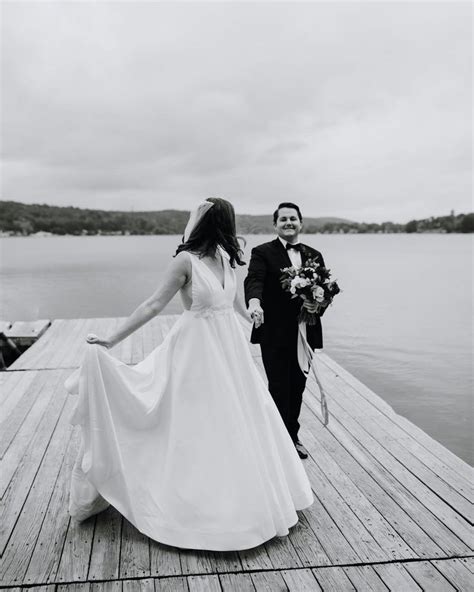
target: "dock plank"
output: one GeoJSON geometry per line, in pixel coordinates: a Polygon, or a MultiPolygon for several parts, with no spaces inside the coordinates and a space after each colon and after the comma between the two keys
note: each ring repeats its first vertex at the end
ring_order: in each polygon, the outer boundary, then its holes
{"type": "Polygon", "coordinates": [[[318,583],[324,592],[357,592],[351,581],[346,574],[342,567],[329,567],[324,569],[314,569],[313,572],[318,583]]]}
{"type": "Polygon", "coordinates": [[[346,574],[354,586],[358,590],[363,590],[369,592],[388,592],[389,588],[384,583],[372,566],[368,565],[362,566],[351,566],[343,568],[346,574]]]}
{"type": "Polygon", "coordinates": [[[221,586],[223,592],[255,592],[255,588],[250,575],[248,574],[224,574],[219,577],[221,586]]]}
{"type": "Polygon", "coordinates": [[[72,362],[76,357],[78,365],[82,360],[82,354],[79,359],[79,350],[82,348],[86,332],[87,319],[79,319],[73,324],[69,321],[63,321],[58,336],[58,341],[61,340],[56,346],[55,351],[46,350],[46,356],[49,352],[50,355],[39,360],[47,360],[41,362],[46,368],[50,367],[61,368],[70,368],[76,365],[72,362]]]}
{"type": "Polygon", "coordinates": [[[402,592],[419,592],[422,590],[420,587],[410,575],[402,564],[396,563],[390,563],[388,564],[374,565],[374,569],[382,580],[388,587],[390,590],[402,592]]]}
{"type": "MultiPolygon", "coordinates": [[[[322,430],[316,434],[320,446],[324,447],[334,458],[350,478],[378,510],[390,523],[411,549],[422,557],[436,557],[443,556],[443,551],[419,525],[415,500],[410,498],[409,492],[401,492],[400,496],[395,496],[391,487],[397,487],[397,483],[385,484],[380,468],[375,466],[359,453],[351,438],[347,437],[344,442],[339,431],[336,438],[331,436],[328,430],[322,430]]],[[[311,422],[306,406],[302,412],[303,417],[311,422]]],[[[331,429],[334,433],[335,426],[331,429]]],[[[316,453],[313,449],[312,454],[316,453]]]]}
{"type": "Polygon", "coordinates": [[[271,571],[269,572],[262,572],[252,573],[251,576],[256,592],[288,592],[288,588],[281,573],[277,571],[271,571]]]}
{"type": "MultiPolygon", "coordinates": [[[[55,592],[55,585],[42,585],[38,586],[32,586],[27,589],[31,591],[32,592],[55,592]]],[[[0,590],[6,592],[20,592],[25,589],[21,587],[14,587],[4,588],[0,587],[0,590]]]]}
{"type": "Polygon", "coordinates": [[[431,592],[453,592],[457,589],[450,584],[448,580],[441,574],[431,562],[427,561],[422,561],[420,562],[407,563],[405,566],[407,570],[413,578],[420,586],[424,590],[431,592]]]}
{"type": "Polygon", "coordinates": [[[67,447],[65,457],[48,506],[46,513],[24,580],[28,584],[42,582],[54,582],[59,565],[62,548],[64,544],[69,523],[68,502],[71,470],[74,464],[77,452],[79,436],[78,432],[73,432],[67,447]]]}
{"type": "Polygon", "coordinates": [[[97,516],[92,544],[88,576],[88,580],[114,580],[119,578],[122,522],[122,517],[115,508],[109,507],[97,516]]]}
{"type": "Polygon", "coordinates": [[[243,571],[254,571],[271,569],[272,565],[267,549],[263,546],[238,552],[242,565],[243,571]]]}
{"type": "MultiPolygon", "coordinates": [[[[337,434],[338,441],[373,475],[405,511],[415,518],[443,549],[453,555],[469,553],[472,540],[472,532],[465,516],[461,516],[446,503],[443,498],[438,496],[382,445],[371,433],[369,427],[365,428],[354,419],[353,415],[340,405],[337,396],[337,390],[333,390],[332,406],[337,412],[332,431],[337,434]]],[[[316,401],[314,387],[310,385],[307,392],[314,395],[306,397],[306,404],[314,414],[318,413],[319,403],[316,401]]]]}
{"type": "Polygon", "coordinates": [[[117,319],[113,318],[105,318],[101,319],[62,319],[54,320],[49,328],[41,338],[37,341],[9,367],[9,371],[22,370],[72,368],[78,367],[82,361],[86,344],[85,338],[89,332],[106,333],[109,327],[115,326],[117,319]]]}
{"type": "Polygon", "coordinates": [[[186,578],[182,577],[175,577],[177,578],[155,579],[155,592],[189,592],[188,584],[186,578]]]}
{"type": "Polygon", "coordinates": [[[472,504],[474,501],[474,488],[473,483],[474,475],[474,471],[467,469],[464,475],[461,475],[434,453],[423,446],[411,435],[404,435],[399,431],[393,430],[393,434],[397,441],[401,444],[411,453],[418,458],[430,469],[472,504]]]}
{"type": "MultiPolygon", "coordinates": [[[[1,405],[0,446],[0,458],[3,458],[18,431],[29,414],[32,407],[38,400],[41,401],[40,393],[46,382],[46,378],[40,375],[32,376],[31,373],[21,373],[20,378],[24,378],[23,382],[15,380],[16,375],[12,373],[6,373],[8,378],[13,378],[12,382],[18,382],[15,386],[17,392],[17,396],[13,402],[10,399],[10,405],[1,405]]],[[[9,388],[7,380],[3,388],[9,388]]]]}
{"type": "Polygon", "coordinates": [[[319,355],[322,363],[332,369],[337,376],[345,380],[348,384],[352,386],[354,391],[358,393],[373,405],[386,413],[392,420],[397,425],[404,430],[405,434],[412,437],[429,452],[430,452],[464,477],[470,480],[473,469],[468,464],[430,436],[406,418],[394,412],[392,408],[380,397],[335,361],[335,360],[324,353],[319,355]]]}
{"type": "Polygon", "coordinates": [[[150,576],[150,545],[148,537],[141,533],[129,522],[124,518],[122,523],[121,540],[120,565],[120,578],[137,578],[150,576]]]}
{"type": "MultiPolygon", "coordinates": [[[[412,543],[405,539],[416,552],[420,546],[425,548],[426,557],[438,557],[441,549],[453,555],[469,553],[469,546],[449,529],[444,522],[452,523],[469,541],[469,530],[465,521],[439,498],[400,463],[373,437],[359,426],[351,416],[333,399],[333,408],[337,410],[337,420],[335,417],[331,430],[337,437],[337,441],[329,441],[324,431],[319,432],[318,436],[324,437],[326,448],[332,447],[333,455],[339,452],[346,457],[346,473],[350,467],[356,468],[357,472],[352,479],[360,487],[363,482],[359,466],[380,487],[375,490],[380,493],[386,491],[385,500],[389,507],[379,511],[385,516],[400,516],[400,525],[406,524],[408,531],[412,536],[412,543]],[[419,528],[429,533],[433,541],[429,541],[419,528]],[[433,513],[425,506],[433,502],[433,513]],[[350,462],[348,455],[358,462],[350,462]],[[432,545],[435,540],[438,548],[432,545]],[[443,515],[441,520],[436,514],[443,515]],[[413,538],[417,532],[417,537],[413,538]]],[[[319,413],[319,404],[314,397],[306,397],[306,408],[310,408],[314,414],[319,413]]]]}
{"type": "MultiPolygon", "coordinates": [[[[0,473],[0,495],[2,499],[14,475],[21,467],[21,461],[35,435],[38,425],[42,420],[54,393],[54,389],[49,388],[51,380],[49,376],[36,372],[21,372],[20,376],[25,376],[26,380],[15,386],[22,397],[18,397],[18,405],[22,404],[24,398],[31,399],[31,405],[28,410],[27,416],[23,418],[21,425],[16,425],[17,429],[13,436],[6,428],[4,434],[4,453],[2,457],[2,469],[0,473]]],[[[7,427],[14,411],[10,415],[5,417],[5,427],[7,427]]],[[[8,377],[15,379],[16,373],[7,373],[8,377]]],[[[8,382],[17,382],[13,380],[5,383],[6,388],[12,386],[8,382]]],[[[13,418],[12,424],[16,423],[13,418]]]]}
{"type": "Polygon", "coordinates": [[[127,580],[122,581],[122,588],[123,592],[155,592],[155,581],[149,577],[145,579],[127,580]]]}
{"type": "Polygon", "coordinates": [[[37,539],[39,535],[50,499],[72,434],[72,427],[69,422],[71,404],[61,405],[62,412],[55,428],[51,442],[42,458],[38,471],[35,475],[34,481],[29,491],[23,508],[16,522],[7,547],[2,558],[1,569],[4,581],[13,584],[22,583],[24,579],[37,539]]]}
{"type": "MultiPolygon", "coordinates": [[[[363,561],[362,556],[358,554],[358,548],[354,549],[346,538],[345,529],[341,530],[319,498],[318,493],[317,484],[313,484],[316,493],[312,506],[306,509],[304,512],[305,517],[314,533],[317,533],[317,538],[323,549],[323,551],[330,559],[330,561],[337,564],[342,563],[357,563],[363,561]]],[[[260,356],[255,359],[259,371],[265,378],[263,364],[260,356]]],[[[314,429],[316,424],[313,420],[312,424],[314,429]]],[[[321,555],[323,564],[325,558],[321,555]]]]}
{"type": "Polygon", "coordinates": [[[95,582],[91,583],[90,592],[122,592],[122,580],[111,580],[113,581],[95,582]]]}
{"type": "Polygon", "coordinates": [[[317,537],[317,533],[312,530],[306,517],[304,510],[299,513],[299,521],[291,530],[290,536],[294,548],[303,566],[330,565],[331,562],[322,545],[317,537]]]}
{"type": "Polygon", "coordinates": [[[459,559],[453,558],[455,559],[443,560],[434,560],[431,562],[437,569],[450,583],[453,586],[458,590],[462,592],[469,592],[474,586],[474,576],[464,564],[459,559]]]}
{"type": "Polygon", "coordinates": [[[340,522],[346,531],[346,525],[352,524],[351,530],[355,530],[361,541],[367,540],[366,558],[373,561],[391,559],[401,559],[415,557],[415,553],[405,542],[385,518],[370,502],[350,479],[325,448],[320,446],[314,435],[314,430],[309,430],[303,425],[302,432],[302,437],[307,446],[311,446],[312,456],[315,463],[306,463],[305,466],[311,481],[319,497],[321,489],[325,488],[327,501],[324,506],[329,507],[335,504],[339,496],[357,518],[357,522],[351,517],[349,524],[340,522]],[[378,547],[373,547],[373,541],[378,542],[378,547]],[[359,523],[364,526],[358,528],[359,523]]]}
{"type": "MultiPolygon", "coordinates": [[[[41,338],[30,347],[9,367],[8,371],[17,370],[29,370],[46,368],[46,361],[53,356],[64,340],[65,334],[63,327],[65,322],[61,320],[54,320],[49,328],[41,338]]],[[[69,322],[71,327],[77,324],[77,320],[73,320],[69,322]]],[[[57,367],[49,365],[49,369],[54,369],[57,367]]]]}
{"type": "Polygon", "coordinates": [[[181,564],[181,553],[179,549],[172,547],[150,540],[150,572],[152,576],[172,576],[181,575],[183,572],[181,564]]]}
{"type": "Polygon", "coordinates": [[[234,551],[218,552],[212,550],[211,555],[213,556],[216,573],[220,574],[221,573],[233,572],[242,571],[242,564],[238,552],[234,551]]]}
{"type": "Polygon", "coordinates": [[[0,320],[0,332],[4,333],[7,330],[12,326],[12,322],[3,320],[0,320]]]}
{"type": "MultiPolygon", "coordinates": [[[[5,547],[11,535],[14,526],[20,517],[25,501],[34,482],[37,471],[40,466],[47,451],[53,433],[66,403],[65,397],[58,394],[57,386],[62,380],[65,375],[61,372],[55,371],[50,375],[51,383],[48,389],[51,397],[33,434],[28,446],[17,467],[2,499],[2,504],[0,510],[0,547],[2,554],[6,551],[5,547]]],[[[46,488],[51,484],[45,483],[46,488]]],[[[54,439],[50,444],[54,444],[54,439]]]]}
{"type": "MultiPolygon", "coordinates": [[[[308,508],[304,512],[305,517],[313,532],[317,533],[317,538],[322,547],[325,554],[330,560],[331,564],[352,563],[358,563],[363,561],[354,548],[348,542],[343,531],[341,531],[317,496],[315,496],[313,504],[308,508]]],[[[324,564],[324,558],[322,563],[324,564]]]]}
{"type": "Polygon", "coordinates": [[[143,350],[143,343],[145,327],[141,327],[140,332],[135,332],[129,337],[131,345],[130,358],[130,364],[134,365],[141,361],[144,357],[143,350]]]}
{"type": "Polygon", "coordinates": [[[142,328],[142,356],[137,362],[141,361],[144,358],[149,355],[154,348],[153,345],[153,328],[152,323],[146,323],[142,328]]]}
{"type": "Polygon", "coordinates": [[[329,464],[329,456],[325,450],[320,448],[315,452],[316,448],[313,436],[308,430],[302,429],[302,436],[307,447],[311,441],[313,447],[313,456],[310,456],[305,466],[313,488],[316,494],[341,530],[342,527],[345,535],[349,543],[363,560],[370,561],[383,561],[390,558],[387,549],[399,555],[401,547],[405,553],[411,554],[409,549],[400,538],[397,533],[381,520],[381,516],[363,495],[351,495],[352,508],[346,500],[346,489],[338,489],[329,480],[319,467],[316,461],[329,464]],[[373,533],[379,524],[386,528],[380,535],[380,543],[374,538],[373,533]],[[357,501],[357,506],[353,503],[357,501]],[[386,548],[383,543],[387,544],[386,548]]]}
{"type": "Polygon", "coordinates": [[[180,555],[182,570],[183,575],[195,574],[216,573],[215,559],[211,552],[199,550],[182,549],[180,555]]]}
{"type": "Polygon", "coordinates": [[[83,582],[87,580],[89,566],[96,519],[96,516],[79,523],[71,519],[69,522],[65,541],[56,578],[56,582],[83,582]]]}
{"type": "Polygon", "coordinates": [[[50,325],[51,321],[47,319],[39,319],[41,320],[29,321],[16,321],[8,327],[4,325],[1,329],[6,337],[17,340],[29,342],[32,339],[38,339],[43,335],[50,325]]]}
{"type": "Polygon", "coordinates": [[[90,592],[92,586],[88,583],[70,583],[72,584],[65,585],[61,585],[57,586],[57,592],[90,592]]]}
{"type": "Polygon", "coordinates": [[[221,592],[222,589],[220,585],[219,578],[217,575],[202,575],[200,576],[191,576],[187,578],[188,588],[189,586],[189,592],[221,592]]]}
{"type": "MultiPolygon", "coordinates": [[[[82,359],[87,332],[95,332],[105,336],[123,321],[119,318],[101,319],[71,319],[55,321],[41,339],[17,361],[18,366],[0,376],[4,393],[1,402],[5,428],[0,439],[0,447],[7,472],[3,482],[3,540],[5,552],[1,562],[1,576],[11,592],[19,592],[25,587],[44,592],[78,592],[188,592],[192,590],[259,591],[352,590],[414,592],[422,589],[465,590],[472,582],[474,564],[469,517],[472,469],[414,426],[407,425],[390,406],[323,353],[324,375],[331,415],[329,427],[321,426],[318,391],[310,378],[302,412],[302,438],[311,456],[304,463],[316,498],[313,505],[299,514],[300,520],[287,537],[279,537],[253,550],[224,553],[175,549],[150,540],[139,532],[111,508],[80,525],[69,518],[67,509],[70,472],[76,453],[79,434],[68,423],[75,400],[64,392],[63,382],[82,359]]],[[[161,343],[179,317],[166,315],[155,319],[111,352],[128,364],[136,363],[161,343]]],[[[260,351],[251,345],[252,358],[263,373],[260,351]]]]}
{"type": "Polygon", "coordinates": [[[267,549],[272,565],[275,569],[303,567],[303,564],[294,547],[290,536],[283,536],[279,537],[276,537],[264,544],[267,549]]]}
{"type": "MultiPolygon", "coordinates": [[[[121,316],[116,318],[84,319],[61,319],[53,321],[48,331],[17,360],[9,367],[9,371],[39,369],[76,368],[81,364],[87,346],[85,341],[87,334],[94,333],[107,338],[124,320],[121,316]]],[[[164,337],[175,323],[177,318],[173,315],[160,315],[112,349],[110,353],[128,364],[135,364],[139,362],[162,342],[164,337]]]]}
{"type": "Polygon", "coordinates": [[[467,557],[459,558],[460,563],[462,563],[473,575],[474,573],[474,556],[469,556],[471,557],[467,557]]]}
{"type": "MultiPolygon", "coordinates": [[[[388,415],[373,407],[370,411],[363,405],[364,401],[352,387],[335,375],[333,371],[320,364],[321,375],[325,383],[331,385],[334,401],[352,416],[357,423],[367,431],[395,457],[429,487],[463,515],[468,515],[473,510],[469,499],[472,494],[472,479],[469,483],[454,473],[454,484],[462,491],[459,491],[452,485],[453,481],[450,477],[454,472],[449,473],[443,469],[443,463],[434,461],[432,456],[427,451],[421,458],[403,445],[409,439],[394,422],[395,413],[388,415]]],[[[315,387],[314,380],[310,379],[309,384],[315,387]]],[[[470,473],[473,478],[474,473],[470,473]]]]}
{"type": "Polygon", "coordinates": [[[298,570],[285,570],[281,572],[281,574],[289,592],[320,592],[321,588],[311,570],[307,569],[300,569],[298,570]]]}
{"type": "Polygon", "coordinates": [[[34,373],[14,373],[3,371],[0,374],[1,410],[1,415],[2,423],[13,410],[23,396],[28,387],[35,378],[34,373]]]}
{"type": "MultiPolygon", "coordinates": [[[[378,483],[378,474],[372,474],[362,467],[353,456],[355,448],[351,440],[346,438],[345,447],[339,442],[341,431],[337,431],[337,438],[332,435],[337,428],[333,419],[330,429],[326,428],[312,431],[319,440],[319,446],[323,445],[350,478],[378,510],[382,516],[390,517],[390,523],[412,550],[426,553],[424,557],[433,557],[442,556],[443,552],[416,522],[405,511],[409,504],[405,503],[403,508],[397,503],[392,498],[378,483]]],[[[319,404],[314,397],[306,397],[305,404],[302,409],[302,416],[308,424],[314,425],[314,416],[319,420],[319,404]],[[312,411],[313,419],[308,413],[308,408],[312,411]]],[[[408,502],[414,503],[409,493],[405,491],[404,495],[408,498],[408,502]]],[[[319,451],[313,448],[313,455],[316,459],[319,451]]],[[[412,512],[416,517],[418,509],[412,508],[412,512]]],[[[435,523],[435,526],[443,527],[441,523],[435,523]]],[[[461,546],[464,551],[467,547],[461,546]]],[[[263,371],[260,363],[260,370],[263,371]]]]}

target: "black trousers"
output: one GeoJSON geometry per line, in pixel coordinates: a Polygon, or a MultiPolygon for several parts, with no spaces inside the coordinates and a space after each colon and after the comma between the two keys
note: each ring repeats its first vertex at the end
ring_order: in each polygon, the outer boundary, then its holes
{"type": "Polygon", "coordinates": [[[300,426],[298,419],[300,414],[303,393],[305,388],[306,378],[298,364],[296,343],[289,345],[278,345],[266,343],[261,345],[262,358],[268,381],[268,388],[291,437],[295,443],[298,439],[298,433],[300,426]]]}

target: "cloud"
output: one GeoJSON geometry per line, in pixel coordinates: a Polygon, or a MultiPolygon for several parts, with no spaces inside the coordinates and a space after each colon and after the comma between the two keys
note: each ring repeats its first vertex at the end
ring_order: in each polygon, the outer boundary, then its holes
{"type": "Polygon", "coordinates": [[[3,158],[2,199],[117,209],[186,209],[204,195],[226,195],[241,213],[267,213],[276,202],[290,198],[299,202],[307,215],[336,215],[361,220],[400,220],[471,208],[471,52],[470,7],[468,3],[182,3],[23,2],[3,4],[2,74],[3,158]]]}

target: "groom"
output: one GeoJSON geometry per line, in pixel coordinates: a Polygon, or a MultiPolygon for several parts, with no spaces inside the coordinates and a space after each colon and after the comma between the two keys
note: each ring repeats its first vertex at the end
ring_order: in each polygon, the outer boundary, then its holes
{"type": "MultiPolygon", "coordinates": [[[[299,298],[291,299],[290,294],[282,288],[280,280],[282,268],[303,265],[308,258],[315,259],[320,265],[324,266],[323,256],[317,250],[298,242],[299,234],[302,228],[302,216],[298,206],[288,201],[279,205],[273,216],[273,224],[278,237],[273,241],[259,245],[252,250],[248,273],[244,283],[246,303],[254,324],[251,336],[251,342],[260,344],[263,362],[269,383],[269,389],[300,457],[307,458],[308,454],[305,448],[298,438],[299,418],[306,378],[299,366],[297,356],[298,316],[302,303],[299,298]]],[[[322,347],[322,330],[319,316],[316,325],[306,326],[308,343],[313,349],[322,347]]],[[[305,301],[303,305],[311,313],[315,313],[315,305],[305,301]]]]}

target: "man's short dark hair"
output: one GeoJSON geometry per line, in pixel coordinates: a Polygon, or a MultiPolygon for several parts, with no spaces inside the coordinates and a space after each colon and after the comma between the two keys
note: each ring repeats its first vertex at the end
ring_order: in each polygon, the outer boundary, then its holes
{"type": "Polygon", "coordinates": [[[299,208],[296,204],[289,202],[283,202],[278,205],[278,208],[274,211],[273,216],[273,223],[276,224],[278,217],[279,213],[279,209],[284,208],[291,208],[296,210],[297,211],[300,222],[302,222],[302,216],[301,212],[299,208]]]}

